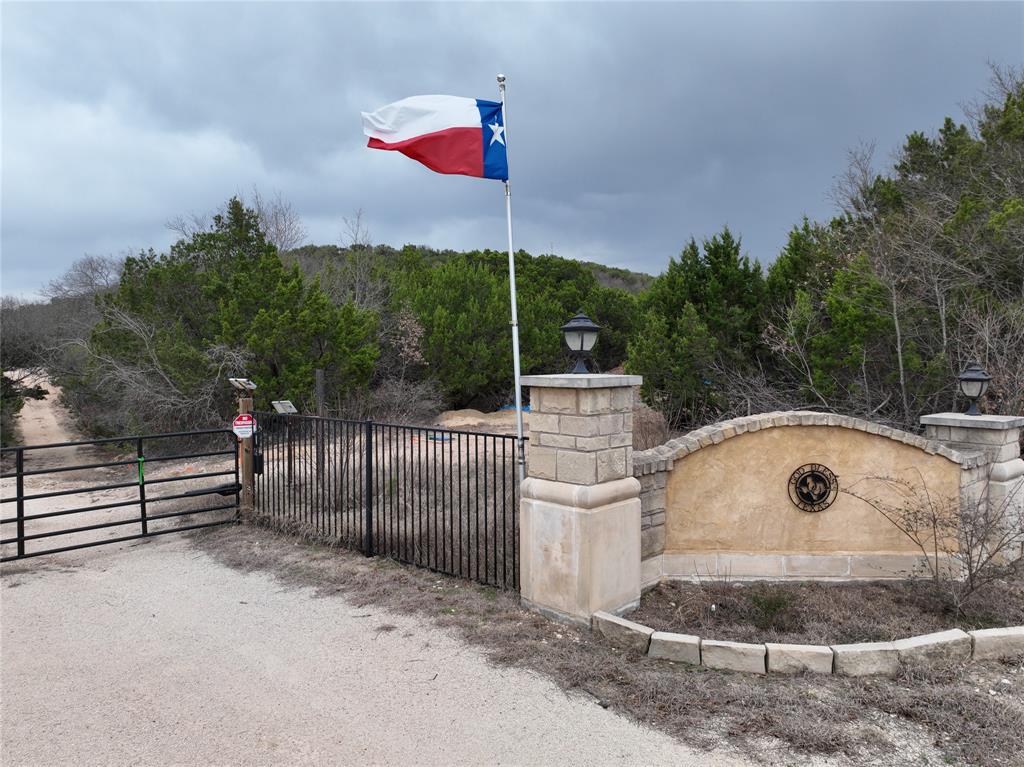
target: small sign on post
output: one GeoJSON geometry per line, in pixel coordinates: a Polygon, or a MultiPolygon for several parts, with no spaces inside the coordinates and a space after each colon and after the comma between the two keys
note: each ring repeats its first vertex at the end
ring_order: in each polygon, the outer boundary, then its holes
{"type": "Polygon", "coordinates": [[[297,409],[291,401],[287,400],[282,400],[280,401],[273,401],[271,404],[276,412],[282,414],[297,414],[297,409]]]}
{"type": "Polygon", "coordinates": [[[247,439],[252,437],[256,426],[255,417],[248,413],[241,413],[234,418],[232,425],[232,429],[235,435],[240,439],[247,439]]]}

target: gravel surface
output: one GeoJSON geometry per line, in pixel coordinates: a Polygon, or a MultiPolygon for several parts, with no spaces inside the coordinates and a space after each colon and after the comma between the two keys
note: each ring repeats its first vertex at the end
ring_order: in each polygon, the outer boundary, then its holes
{"type": "Polygon", "coordinates": [[[566,695],[550,682],[528,672],[489,666],[479,652],[423,620],[352,605],[340,596],[318,597],[310,589],[286,587],[266,574],[239,572],[220,565],[183,538],[174,537],[6,565],[0,580],[2,735],[3,765],[96,764],[439,764],[642,764],[715,765],[746,764],[735,756],[697,751],[598,707],[592,699],[566,695]]]}

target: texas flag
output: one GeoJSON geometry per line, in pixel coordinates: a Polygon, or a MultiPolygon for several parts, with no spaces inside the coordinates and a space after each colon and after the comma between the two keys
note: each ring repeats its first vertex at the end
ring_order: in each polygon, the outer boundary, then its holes
{"type": "Polygon", "coordinates": [[[426,95],[409,97],[382,107],[376,111],[362,114],[364,132],[369,138],[369,148],[398,151],[439,173],[464,175],[501,180],[508,180],[508,168],[501,103],[477,99],[440,95],[426,95]]]}

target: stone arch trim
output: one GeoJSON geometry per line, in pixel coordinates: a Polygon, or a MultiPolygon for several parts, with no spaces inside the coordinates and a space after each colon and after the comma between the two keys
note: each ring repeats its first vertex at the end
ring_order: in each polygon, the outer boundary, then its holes
{"type": "Polygon", "coordinates": [[[706,447],[717,444],[742,434],[772,428],[799,426],[823,426],[844,428],[882,436],[918,448],[931,455],[939,455],[967,469],[977,468],[985,464],[984,454],[960,452],[938,442],[911,433],[850,416],[810,411],[779,411],[736,418],[703,427],[652,449],[633,453],[634,475],[638,477],[672,470],[675,461],[706,447]]]}

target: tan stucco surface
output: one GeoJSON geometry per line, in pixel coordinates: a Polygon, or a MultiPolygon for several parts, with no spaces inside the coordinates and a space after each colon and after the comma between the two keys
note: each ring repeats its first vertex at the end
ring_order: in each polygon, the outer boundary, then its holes
{"type": "MultiPolygon", "coordinates": [[[[739,434],[718,444],[709,445],[676,460],[667,481],[665,553],[694,552],[798,553],[819,554],[844,553],[918,553],[912,543],[869,504],[842,493],[827,510],[815,513],[802,511],[791,502],[788,491],[788,479],[797,468],[808,463],[822,463],[837,475],[841,489],[867,477],[887,476],[904,479],[920,485],[922,479],[932,495],[947,498],[959,497],[961,466],[953,460],[886,437],[836,426],[789,426],[739,434]]],[[[868,486],[857,486],[876,495],[884,493],[884,487],[875,482],[868,486]]]]}

